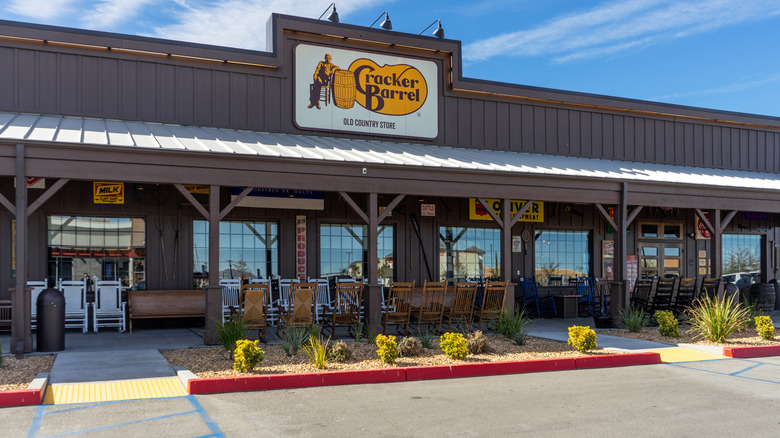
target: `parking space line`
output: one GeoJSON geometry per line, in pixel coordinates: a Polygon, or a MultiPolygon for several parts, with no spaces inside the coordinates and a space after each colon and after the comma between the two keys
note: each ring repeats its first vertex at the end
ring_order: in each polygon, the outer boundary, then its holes
{"type": "MultiPolygon", "coordinates": [[[[180,398],[185,398],[194,409],[181,412],[177,412],[169,414],[110,425],[52,435],[48,437],[58,437],[98,432],[123,427],[163,420],[188,415],[196,414],[212,433],[202,436],[205,437],[223,438],[225,435],[208,414],[200,403],[191,394],[180,398]]],[[[28,438],[38,438],[41,428],[45,419],[52,419],[52,416],[61,413],[90,409],[111,404],[124,403],[138,400],[124,400],[120,401],[113,401],[93,403],[87,403],[82,405],[61,409],[56,406],[48,405],[39,405],[35,413],[27,435],[28,438]]]]}
{"type": "Polygon", "coordinates": [[[700,368],[694,365],[702,365],[702,362],[669,363],[665,363],[665,365],[677,367],[696,371],[700,371],[725,376],[732,377],[766,383],[776,384],[780,384],[780,381],[776,381],[741,375],[744,373],[762,366],[780,367],[778,364],[763,362],[754,360],[738,359],[724,359],[724,361],[737,361],[750,363],[750,366],[734,372],[724,372],[700,368]]]}

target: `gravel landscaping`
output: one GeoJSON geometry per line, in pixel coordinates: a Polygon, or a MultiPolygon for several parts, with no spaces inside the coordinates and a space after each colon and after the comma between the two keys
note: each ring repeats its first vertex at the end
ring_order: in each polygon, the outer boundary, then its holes
{"type": "MultiPolygon", "coordinates": [[[[448,358],[438,347],[438,337],[434,337],[432,348],[423,350],[420,355],[412,357],[399,357],[392,366],[381,362],[376,353],[376,344],[348,342],[353,357],[345,363],[328,362],[326,371],[376,369],[382,368],[488,362],[526,360],[608,354],[616,352],[598,349],[585,354],[577,352],[565,342],[529,337],[525,345],[519,346],[502,336],[488,334],[488,351],[459,360],[448,358]]],[[[174,366],[180,366],[191,371],[199,377],[238,376],[243,374],[233,370],[233,363],[228,354],[222,347],[203,347],[162,351],[163,356],[174,366]]],[[[756,336],[754,330],[735,333],[727,339],[726,343],[718,344],[695,338],[695,334],[689,327],[681,326],[679,338],[662,337],[657,328],[647,328],[634,334],[623,329],[596,329],[597,334],[625,337],[672,344],[681,343],[722,346],[727,347],[765,345],[780,345],[780,339],[768,341],[756,336]]],[[[4,357],[0,370],[0,391],[26,389],[39,372],[49,372],[56,355],[29,355],[20,361],[11,356],[4,357]]],[[[260,345],[266,357],[255,369],[252,374],[302,373],[319,371],[309,362],[309,358],[302,349],[292,356],[287,356],[279,345],[260,345]]]]}
{"type": "MultiPolygon", "coordinates": [[[[438,348],[438,337],[435,338],[431,349],[424,349],[420,355],[412,357],[400,357],[391,365],[381,362],[376,353],[376,344],[347,342],[352,352],[352,358],[344,363],[328,362],[326,370],[319,370],[309,363],[309,358],[303,350],[290,357],[286,355],[279,345],[260,345],[265,354],[265,359],[257,366],[252,374],[272,374],[371,369],[417,366],[527,360],[549,358],[571,357],[615,353],[611,351],[601,350],[594,350],[587,354],[577,352],[565,342],[529,337],[525,345],[520,346],[500,335],[487,335],[489,351],[480,354],[470,355],[462,361],[449,358],[438,348]]],[[[162,351],[163,356],[173,365],[184,367],[200,377],[239,376],[243,374],[232,369],[233,364],[223,347],[209,347],[180,350],[162,351]]]]}

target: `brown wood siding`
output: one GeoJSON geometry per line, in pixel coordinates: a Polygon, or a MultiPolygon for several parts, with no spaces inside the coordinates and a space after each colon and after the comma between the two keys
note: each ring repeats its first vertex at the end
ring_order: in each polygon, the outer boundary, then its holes
{"type": "MultiPolygon", "coordinates": [[[[113,52],[28,44],[3,41],[0,54],[5,61],[0,68],[0,110],[122,119],[290,133],[323,134],[298,129],[294,126],[291,65],[285,65],[278,70],[230,64],[200,62],[113,52]]],[[[445,86],[440,91],[441,106],[440,135],[429,143],[450,146],[649,162],[669,164],[776,172],[780,171],[780,155],[774,149],[780,145],[780,131],[776,128],[761,128],[711,121],[686,119],[561,104],[524,101],[504,96],[466,94],[445,86]]],[[[317,38],[285,33],[285,39],[280,45],[290,52],[277,55],[281,62],[290,64],[294,38],[317,38]]],[[[441,65],[447,65],[442,55],[429,55],[441,65]]],[[[518,89],[517,94],[521,99],[524,93],[518,89]]],[[[490,91],[491,85],[480,87],[490,91]]]]}

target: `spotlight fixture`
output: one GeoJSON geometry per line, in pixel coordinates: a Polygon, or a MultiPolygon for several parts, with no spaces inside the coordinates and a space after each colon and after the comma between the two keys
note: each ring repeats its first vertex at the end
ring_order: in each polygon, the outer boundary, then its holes
{"type": "Polygon", "coordinates": [[[374,24],[381,18],[382,18],[382,14],[384,14],[384,19],[380,25],[380,27],[386,30],[392,30],[392,25],[387,11],[385,11],[368,27],[373,27],[374,24]]]}
{"type": "Polygon", "coordinates": [[[319,21],[325,14],[325,13],[332,9],[332,12],[328,15],[327,20],[328,20],[334,23],[339,23],[339,16],[336,10],[335,3],[336,2],[334,2],[322,13],[318,19],[319,21]]]}
{"type": "Polygon", "coordinates": [[[437,19],[420,32],[418,35],[421,35],[427,30],[435,23],[438,23],[438,27],[434,30],[433,35],[434,36],[440,38],[444,38],[444,31],[442,27],[440,19],[437,19]]]}

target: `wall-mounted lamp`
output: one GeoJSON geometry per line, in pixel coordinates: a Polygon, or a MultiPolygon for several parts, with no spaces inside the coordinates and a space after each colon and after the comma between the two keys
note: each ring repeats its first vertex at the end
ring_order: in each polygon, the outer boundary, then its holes
{"type": "Polygon", "coordinates": [[[689,235],[688,236],[693,239],[696,237],[696,233],[689,233],[689,235]]]}
{"type": "Polygon", "coordinates": [[[444,31],[442,27],[440,19],[437,19],[420,32],[418,35],[422,35],[425,31],[429,29],[433,24],[438,23],[438,26],[436,30],[434,30],[433,35],[439,38],[444,38],[444,31]]]}
{"type": "Polygon", "coordinates": [[[373,27],[374,24],[381,18],[383,13],[385,18],[380,25],[380,27],[386,30],[392,30],[392,25],[387,11],[385,11],[368,27],[373,27]]]}
{"type": "Polygon", "coordinates": [[[328,15],[327,20],[328,20],[334,23],[339,23],[339,16],[336,10],[335,3],[336,2],[334,2],[322,13],[318,19],[319,21],[325,14],[325,13],[332,9],[332,12],[328,15]]]}

